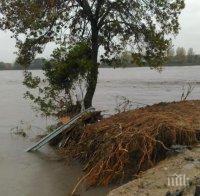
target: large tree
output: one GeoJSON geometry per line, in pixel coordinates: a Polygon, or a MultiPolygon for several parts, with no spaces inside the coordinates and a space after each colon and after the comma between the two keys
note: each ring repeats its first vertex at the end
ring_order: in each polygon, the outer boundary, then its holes
{"type": "Polygon", "coordinates": [[[125,49],[131,49],[134,60],[137,64],[147,64],[153,67],[161,66],[165,60],[167,51],[170,41],[169,35],[178,33],[179,28],[178,17],[181,11],[184,7],[184,0],[0,0],[1,23],[0,26],[3,30],[10,29],[17,41],[18,53],[19,57],[18,61],[26,66],[32,61],[37,53],[42,53],[45,45],[49,42],[55,42],[59,44],[70,44],[82,41],[86,41],[91,48],[91,58],[93,65],[88,76],[88,86],[84,101],[86,107],[92,106],[92,100],[96,87],[98,72],[98,61],[106,58],[110,59],[121,53],[125,49]]]}

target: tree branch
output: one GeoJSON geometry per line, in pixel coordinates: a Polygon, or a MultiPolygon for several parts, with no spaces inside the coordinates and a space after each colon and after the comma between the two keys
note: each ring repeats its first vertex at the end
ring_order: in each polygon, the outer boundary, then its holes
{"type": "Polygon", "coordinates": [[[94,22],[94,16],[92,12],[91,7],[90,8],[89,4],[87,0],[76,0],[78,3],[82,8],[85,14],[88,18],[88,20],[91,20],[89,21],[94,22]]]}

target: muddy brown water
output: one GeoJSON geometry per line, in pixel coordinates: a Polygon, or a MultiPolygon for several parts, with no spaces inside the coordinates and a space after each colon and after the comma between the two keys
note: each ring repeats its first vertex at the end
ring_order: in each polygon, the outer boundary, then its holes
{"type": "MultiPolygon", "coordinates": [[[[22,73],[19,71],[0,71],[0,146],[0,196],[36,196],[34,195],[43,196],[66,196],[70,194],[77,182],[83,174],[81,170],[81,166],[77,163],[68,164],[57,155],[54,150],[47,145],[45,147],[34,153],[28,153],[24,151],[35,142],[33,139],[37,134],[41,134],[47,125],[51,123],[52,119],[47,121],[40,117],[35,117],[36,113],[32,111],[30,105],[23,98],[24,88],[21,84],[22,80],[22,73]],[[27,137],[24,138],[21,136],[13,134],[17,129],[17,126],[19,131],[21,127],[27,133],[27,137]]],[[[78,193],[82,196],[104,196],[110,189],[108,188],[98,188],[86,190],[84,186],[80,186],[77,193],[78,193]]]]}
{"type": "MultiPolygon", "coordinates": [[[[36,153],[26,153],[25,149],[34,143],[31,138],[35,135],[40,134],[47,124],[51,124],[51,120],[47,121],[40,117],[35,117],[36,113],[32,110],[29,103],[23,99],[23,94],[26,90],[22,85],[22,71],[0,71],[0,160],[0,196],[31,196],[35,195],[42,196],[65,196],[69,194],[79,178],[82,174],[81,168],[79,164],[75,163],[68,165],[56,155],[54,150],[46,146],[36,153]],[[27,128],[28,137],[25,138],[11,134],[11,129],[18,125],[27,128]]],[[[195,66],[193,67],[173,67],[167,68],[161,73],[145,68],[111,69],[100,69],[99,79],[96,93],[94,99],[94,104],[96,108],[105,110],[109,113],[113,112],[116,105],[116,96],[124,96],[135,101],[135,107],[142,106],[138,103],[150,104],[162,101],[169,101],[180,100],[183,86],[190,82],[196,86],[189,99],[198,99],[200,95],[200,67],[195,66]]],[[[93,195],[100,196],[106,195],[111,188],[99,188],[86,191],[81,186],[80,195],[93,196],[93,195]]],[[[34,71],[35,74],[41,75],[42,71],[34,71]]]]}
{"type": "MultiPolygon", "coordinates": [[[[34,195],[42,196],[65,196],[69,195],[76,183],[79,178],[82,174],[80,165],[74,163],[69,165],[58,157],[53,150],[48,147],[43,148],[39,152],[35,153],[26,153],[24,148],[29,147],[30,143],[25,137],[24,139],[20,137],[3,132],[1,132],[0,137],[1,146],[0,151],[0,196],[36,196],[34,195]]],[[[95,195],[99,196],[104,195],[108,192],[108,189],[98,188],[85,191],[84,187],[80,187],[79,191],[80,195],[91,196],[95,195]]]]}

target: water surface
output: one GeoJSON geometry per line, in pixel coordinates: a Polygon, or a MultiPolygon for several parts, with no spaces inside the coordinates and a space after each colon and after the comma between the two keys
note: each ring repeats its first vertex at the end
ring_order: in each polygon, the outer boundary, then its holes
{"type": "MultiPolygon", "coordinates": [[[[43,128],[46,126],[46,121],[40,117],[35,117],[36,113],[32,111],[29,102],[23,99],[23,94],[26,90],[22,84],[23,77],[21,71],[0,71],[0,141],[1,145],[0,152],[0,195],[9,196],[29,196],[38,195],[44,196],[67,195],[71,190],[81,173],[80,166],[76,165],[67,166],[62,160],[61,162],[52,149],[46,147],[37,153],[26,153],[24,150],[33,143],[31,140],[11,135],[9,130],[18,124],[22,119],[27,125],[31,124],[33,130],[38,131],[38,127],[43,128]]],[[[164,101],[171,101],[180,100],[183,88],[188,82],[196,86],[189,99],[199,99],[200,95],[200,67],[194,66],[192,67],[167,67],[160,73],[148,68],[106,69],[100,69],[97,90],[94,99],[94,106],[99,109],[105,110],[109,113],[113,113],[116,106],[116,96],[123,96],[135,102],[136,108],[138,103],[149,104],[164,101]]],[[[108,190],[99,189],[86,192],[80,195],[105,195],[108,190]]],[[[35,74],[41,75],[42,71],[34,71],[35,74]]]]}
{"type": "Polygon", "coordinates": [[[97,86],[97,90],[94,99],[94,104],[97,108],[102,109],[108,110],[109,112],[113,111],[116,105],[116,97],[123,96],[137,103],[147,104],[151,104],[163,101],[180,101],[184,86],[186,90],[189,83],[195,87],[188,99],[200,99],[200,66],[192,66],[188,67],[186,66],[184,67],[167,67],[161,72],[156,71],[149,68],[130,68],[122,69],[124,68],[112,69],[109,68],[105,69],[100,69],[99,77],[99,81],[97,86]]]}

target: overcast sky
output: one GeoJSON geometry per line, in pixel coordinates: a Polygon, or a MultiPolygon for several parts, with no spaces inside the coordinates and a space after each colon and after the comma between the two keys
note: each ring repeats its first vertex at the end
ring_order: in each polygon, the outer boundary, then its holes
{"type": "MultiPolygon", "coordinates": [[[[199,43],[200,37],[200,0],[186,0],[186,7],[184,11],[182,13],[180,17],[181,30],[178,36],[175,38],[174,43],[175,47],[179,46],[183,46],[187,49],[191,47],[194,48],[195,53],[200,53],[200,41],[199,43]]],[[[10,38],[11,34],[8,32],[1,32],[0,30],[0,61],[9,62],[14,62],[16,55],[13,53],[16,51],[15,46],[15,40],[10,38]]],[[[46,49],[43,55],[43,56],[48,58],[51,51],[52,51],[53,46],[51,43],[46,49]]]]}

